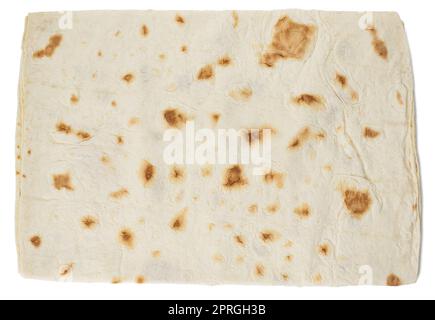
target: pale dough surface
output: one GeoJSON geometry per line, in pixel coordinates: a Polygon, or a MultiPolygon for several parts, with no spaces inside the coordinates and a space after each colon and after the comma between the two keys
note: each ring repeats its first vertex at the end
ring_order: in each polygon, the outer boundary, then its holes
{"type": "Polygon", "coordinates": [[[420,192],[415,130],[413,73],[411,59],[403,23],[396,13],[374,13],[372,27],[362,28],[360,21],[363,14],[289,10],[266,12],[74,12],[72,29],[59,29],[60,13],[29,14],[24,35],[17,137],[17,237],[20,273],[25,277],[49,280],[93,282],[158,282],[181,283],[345,286],[372,280],[375,285],[413,284],[418,277],[420,249],[420,192]],[[183,127],[186,119],[194,119],[197,126],[204,128],[273,128],[273,172],[266,177],[254,177],[249,166],[237,168],[188,166],[175,170],[163,162],[163,133],[169,127],[183,127]]]}

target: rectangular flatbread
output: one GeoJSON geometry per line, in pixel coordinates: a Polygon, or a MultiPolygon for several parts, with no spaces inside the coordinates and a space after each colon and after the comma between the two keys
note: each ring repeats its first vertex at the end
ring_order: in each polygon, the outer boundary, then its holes
{"type": "Polygon", "coordinates": [[[416,140],[413,75],[410,52],[402,20],[394,13],[352,13],[288,10],[265,12],[160,12],[155,11],[38,13],[28,15],[24,35],[17,129],[17,239],[20,273],[27,278],[58,281],[107,282],[288,285],[297,286],[405,285],[416,282],[419,270],[421,197],[416,140]],[[215,162],[169,163],[164,155],[168,145],[164,138],[168,132],[186,133],[192,125],[207,132],[211,144],[215,133],[238,130],[250,149],[270,138],[270,169],[259,175],[254,163],[215,162]]]}

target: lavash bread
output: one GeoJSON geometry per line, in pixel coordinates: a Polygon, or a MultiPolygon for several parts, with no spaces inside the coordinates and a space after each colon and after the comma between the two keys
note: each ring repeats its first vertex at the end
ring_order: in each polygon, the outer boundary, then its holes
{"type": "Polygon", "coordinates": [[[396,13],[374,13],[372,24],[360,26],[365,13],[350,13],[286,10],[266,12],[73,12],[72,28],[60,29],[59,22],[66,13],[41,13],[28,15],[24,37],[17,136],[17,238],[20,274],[29,278],[62,281],[97,282],[163,282],[178,283],[342,286],[363,284],[392,285],[410,284],[416,281],[419,268],[420,234],[420,194],[414,118],[414,89],[410,54],[403,24],[396,13]],[[250,166],[222,165],[171,167],[163,162],[163,133],[169,128],[183,128],[189,118],[199,127],[220,129],[273,128],[272,171],[264,176],[254,176],[250,166]]]}

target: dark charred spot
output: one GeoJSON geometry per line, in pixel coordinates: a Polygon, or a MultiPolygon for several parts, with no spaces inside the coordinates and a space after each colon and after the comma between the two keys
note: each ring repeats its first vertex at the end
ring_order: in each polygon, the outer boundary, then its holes
{"type": "Polygon", "coordinates": [[[139,284],[143,284],[147,281],[146,280],[144,276],[140,275],[141,276],[137,276],[136,279],[136,283],[139,284]]]}
{"type": "Polygon", "coordinates": [[[39,248],[41,246],[42,242],[41,237],[39,236],[35,236],[31,237],[30,241],[32,245],[36,248],[39,248]]]}
{"type": "Polygon", "coordinates": [[[388,59],[388,50],[385,44],[385,42],[379,39],[375,39],[374,41],[373,39],[373,46],[375,50],[381,58],[386,59],[384,60],[388,59]]]}
{"type": "Polygon", "coordinates": [[[182,53],[187,53],[188,52],[188,48],[187,45],[183,45],[180,50],[182,53]]]}
{"type": "Polygon", "coordinates": [[[175,183],[178,183],[184,181],[185,177],[185,172],[184,168],[180,168],[180,167],[175,166],[171,169],[170,176],[170,180],[175,183]]]}
{"type": "Polygon", "coordinates": [[[30,156],[32,155],[32,151],[30,148],[27,152],[27,155],[30,156]]]}
{"type": "Polygon", "coordinates": [[[260,238],[263,242],[267,243],[271,243],[276,241],[279,237],[279,236],[276,232],[267,230],[269,231],[264,231],[260,233],[260,238]]]}
{"type": "Polygon", "coordinates": [[[127,197],[129,195],[129,191],[125,188],[121,188],[120,190],[113,192],[110,195],[111,198],[116,199],[121,199],[127,197]]]}
{"type": "Polygon", "coordinates": [[[61,122],[56,125],[56,127],[57,131],[61,133],[67,134],[68,135],[72,133],[73,131],[72,127],[62,122],[61,122]]]}
{"type": "Polygon", "coordinates": [[[248,129],[245,136],[247,141],[251,145],[258,143],[262,143],[266,134],[266,133],[270,133],[271,136],[275,134],[276,134],[276,130],[272,128],[268,127],[262,127],[264,128],[256,129],[248,129]]]}
{"type": "Polygon", "coordinates": [[[290,142],[289,147],[291,149],[296,149],[302,146],[303,143],[310,138],[311,134],[311,130],[310,129],[306,127],[298,133],[296,137],[294,138],[292,142],[290,142]]]}
{"type": "Polygon", "coordinates": [[[371,139],[373,139],[379,137],[380,133],[380,132],[377,131],[368,127],[367,126],[364,130],[364,137],[371,139]]]}
{"type": "Polygon", "coordinates": [[[268,67],[272,67],[280,60],[295,59],[300,60],[304,58],[310,46],[314,39],[316,31],[316,27],[297,23],[292,20],[287,16],[280,19],[276,24],[274,28],[274,33],[271,44],[270,44],[268,49],[262,56],[260,63],[268,67]]]}
{"type": "Polygon", "coordinates": [[[221,117],[221,115],[217,113],[215,113],[211,115],[212,121],[216,124],[220,121],[221,117]]]}
{"type": "Polygon", "coordinates": [[[226,170],[224,182],[224,186],[228,188],[233,188],[242,187],[246,185],[248,183],[246,178],[244,177],[242,168],[240,165],[236,165],[226,170]]]}
{"type": "Polygon", "coordinates": [[[372,45],[374,49],[374,50],[378,55],[380,57],[385,60],[388,60],[388,55],[389,55],[387,47],[385,43],[382,39],[379,38],[377,30],[374,28],[372,28],[368,30],[371,34],[373,39],[372,41],[372,45]]]}
{"type": "Polygon", "coordinates": [[[131,230],[127,229],[124,229],[120,231],[118,237],[121,244],[130,249],[133,249],[134,245],[134,235],[131,230]]]}
{"type": "Polygon", "coordinates": [[[326,134],[323,132],[318,132],[316,133],[312,131],[309,127],[304,127],[289,144],[289,149],[292,150],[300,149],[307,141],[316,139],[318,140],[322,140],[326,138],[326,134]]]}
{"type": "Polygon", "coordinates": [[[83,141],[87,141],[91,139],[93,137],[90,134],[84,131],[80,131],[76,133],[76,136],[83,141]]]}
{"type": "Polygon", "coordinates": [[[248,130],[247,134],[246,135],[246,139],[250,145],[251,145],[259,141],[260,141],[260,131],[258,130],[248,130]]]}
{"type": "Polygon", "coordinates": [[[218,61],[218,65],[223,66],[221,67],[226,67],[231,65],[232,61],[232,60],[229,56],[225,56],[221,58],[218,61]]]}
{"type": "Polygon", "coordinates": [[[389,286],[396,287],[401,286],[401,280],[397,275],[393,274],[392,274],[387,277],[387,282],[385,283],[389,286]]]}
{"type": "Polygon", "coordinates": [[[45,50],[39,50],[35,52],[34,51],[33,58],[37,58],[40,59],[44,57],[45,57],[45,50]]]}
{"type": "Polygon", "coordinates": [[[156,167],[147,161],[143,161],[139,171],[139,177],[141,180],[144,186],[148,186],[154,180],[156,173],[156,167]]]}
{"type": "Polygon", "coordinates": [[[326,134],[323,132],[317,132],[319,133],[315,134],[315,137],[321,140],[326,138],[326,134]]]}
{"type": "Polygon", "coordinates": [[[82,226],[86,229],[92,229],[96,226],[98,222],[96,218],[92,216],[86,216],[82,218],[81,221],[82,226]]]}
{"type": "Polygon", "coordinates": [[[346,77],[347,76],[345,76],[341,74],[337,73],[336,76],[336,80],[339,85],[343,88],[347,87],[348,81],[346,77]]]}
{"type": "Polygon", "coordinates": [[[116,137],[116,143],[119,145],[123,145],[125,142],[123,136],[120,136],[120,135],[116,137]]]}
{"type": "Polygon", "coordinates": [[[288,255],[286,256],[285,256],[284,260],[287,262],[292,262],[294,258],[292,255],[288,255]]]}
{"type": "Polygon", "coordinates": [[[245,238],[241,235],[236,235],[234,238],[235,242],[241,246],[245,246],[246,242],[245,238]]]}
{"type": "Polygon", "coordinates": [[[118,277],[114,277],[111,282],[113,284],[121,284],[122,282],[122,280],[118,277]]]}
{"type": "Polygon", "coordinates": [[[281,277],[283,281],[287,282],[289,279],[289,275],[287,274],[281,274],[281,277]]]}
{"type": "Polygon", "coordinates": [[[70,99],[71,104],[74,105],[78,104],[79,100],[79,97],[77,95],[73,94],[70,99]]]}
{"type": "Polygon", "coordinates": [[[197,79],[200,80],[209,80],[213,78],[214,76],[214,70],[212,65],[207,65],[200,69],[200,70],[197,75],[197,79]]]}
{"type": "Polygon", "coordinates": [[[184,17],[183,17],[180,15],[176,15],[175,20],[179,25],[183,25],[185,24],[185,20],[184,17]]]}
{"type": "Polygon", "coordinates": [[[184,209],[174,217],[170,224],[171,229],[178,232],[178,231],[182,231],[185,229],[186,225],[187,215],[188,209],[186,208],[184,209]]]}
{"type": "Polygon", "coordinates": [[[45,48],[45,49],[37,51],[33,55],[34,58],[41,58],[48,57],[48,58],[53,56],[56,50],[60,45],[63,39],[62,35],[57,34],[50,37],[49,42],[45,48]]]}
{"type": "Polygon", "coordinates": [[[179,128],[185,125],[186,121],[187,121],[187,117],[177,109],[169,109],[165,111],[164,112],[164,118],[169,126],[170,127],[175,128],[179,128]]]}
{"type": "Polygon", "coordinates": [[[313,95],[307,94],[303,94],[295,98],[295,102],[296,102],[299,104],[303,104],[310,105],[317,104],[321,103],[321,99],[313,95]]]}
{"type": "Polygon", "coordinates": [[[294,209],[294,213],[300,218],[303,219],[307,219],[311,214],[311,209],[309,205],[307,204],[302,204],[301,206],[294,209]]]}
{"type": "Polygon", "coordinates": [[[263,265],[259,264],[257,266],[256,264],[255,271],[255,275],[258,277],[264,277],[265,273],[265,267],[263,265]]]}
{"type": "Polygon", "coordinates": [[[53,182],[55,189],[60,190],[64,189],[68,191],[73,191],[74,189],[71,182],[71,178],[69,174],[67,173],[63,174],[53,175],[53,182]]]}
{"type": "Polygon", "coordinates": [[[328,256],[330,251],[330,249],[328,245],[327,244],[323,244],[318,247],[319,254],[323,256],[328,256]]]}
{"type": "Polygon", "coordinates": [[[133,82],[134,80],[134,75],[130,73],[125,75],[124,75],[122,79],[124,81],[129,84],[133,82]]]}
{"type": "Polygon", "coordinates": [[[294,98],[293,97],[293,102],[298,105],[304,106],[319,110],[323,108],[324,106],[324,100],[322,97],[310,94],[303,94],[294,98]]]}
{"type": "Polygon", "coordinates": [[[141,35],[145,37],[147,37],[149,34],[149,30],[147,26],[146,25],[142,25],[141,30],[141,35]]]}
{"type": "Polygon", "coordinates": [[[74,267],[74,265],[72,262],[71,264],[65,265],[61,267],[59,271],[59,275],[62,277],[66,277],[71,274],[72,271],[74,267]]]}
{"type": "Polygon", "coordinates": [[[97,53],[98,58],[99,57],[103,57],[103,53],[100,49],[97,53]]]}
{"type": "Polygon", "coordinates": [[[362,191],[364,192],[353,190],[346,190],[343,194],[345,204],[348,210],[353,216],[357,218],[361,218],[370,208],[372,201],[371,197],[368,191],[362,191]]]}

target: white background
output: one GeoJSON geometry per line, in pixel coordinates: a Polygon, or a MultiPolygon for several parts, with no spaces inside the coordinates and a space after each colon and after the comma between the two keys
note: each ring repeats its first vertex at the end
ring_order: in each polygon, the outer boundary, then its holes
{"type": "Polygon", "coordinates": [[[215,1],[193,0],[104,0],[16,0],[14,1],[1,1],[0,16],[1,47],[0,92],[0,298],[10,299],[430,299],[435,298],[435,197],[432,193],[435,189],[435,163],[434,159],[435,139],[435,73],[434,6],[432,1],[386,0],[222,0],[215,1]],[[357,11],[398,11],[406,25],[413,56],[416,84],[418,123],[418,144],[420,152],[424,193],[424,247],[420,279],[416,285],[397,288],[356,287],[352,288],[303,288],[224,286],[210,287],[205,286],[167,285],[129,285],[63,284],[25,280],[18,275],[16,262],[14,218],[15,194],[15,132],[18,79],[20,63],[20,49],[24,25],[24,18],[28,12],[49,11],[121,9],[204,10],[255,10],[290,9],[288,8],[357,11]]]}

